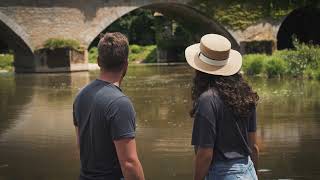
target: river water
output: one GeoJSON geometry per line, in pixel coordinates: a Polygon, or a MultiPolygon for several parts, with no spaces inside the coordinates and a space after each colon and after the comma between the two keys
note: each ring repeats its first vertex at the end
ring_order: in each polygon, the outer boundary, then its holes
{"type": "MultiPolygon", "coordinates": [[[[76,145],[74,128],[72,122],[72,102],[80,88],[96,78],[98,72],[84,72],[68,74],[32,74],[16,75],[8,73],[0,74],[0,96],[1,100],[0,113],[0,180],[66,180],[77,179],[79,172],[79,160],[76,145]]],[[[125,93],[132,98],[137,114],[137,135],[138,151],[145,173],[146,179],[163,180],[175,180],[192,179],[192,164],[193,150],[190,144],[192,120],[188,115],[191,104],[190,95],[191,81],[193,70],[185,65],[180,66],[146,66],[130,67],[122,88],[125,93]]],[[[259,167],[260,179],[320,179],[320,82],[296,80],[267,80],[259,78],[250,78],[248,80],[258,92],[261,99],[258,106],[258,140],[261,151],[259,167]]]]}

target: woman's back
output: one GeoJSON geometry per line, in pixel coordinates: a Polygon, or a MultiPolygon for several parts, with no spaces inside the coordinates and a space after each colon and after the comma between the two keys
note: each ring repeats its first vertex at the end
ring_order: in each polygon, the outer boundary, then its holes
{"type": "Polygon", "coordinates": [[[202,145],[214,148],[214,161],[221,161],[232,160],[236,159],[245,158],[249,156],[251,152],[249,145],[248,138],[248,132],[255,132],[256,128],[256,122],[255,109],[252,109],[252,112],[248,120],[241,120],[237,119],[231,109],[227,107],[220,97],[218,92],[213,88],[209,89],[200,95],[197,105],[195,109],[194,126],[192,138],[192,145],[202,145]]]}

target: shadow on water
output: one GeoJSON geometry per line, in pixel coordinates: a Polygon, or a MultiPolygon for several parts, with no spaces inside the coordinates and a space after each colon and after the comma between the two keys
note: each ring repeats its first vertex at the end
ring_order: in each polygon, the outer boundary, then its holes
{"type": "Polygon", "coordinates": [[[11,124],[14,124],[14,120],[16,120],[19,115],[19,113],[30,101],[33,95],[33,90],[27,87],[31,85],[33,85],[34,79],[29,77],[15,76],[11,74],[0,74],[0,97],[1,101],[0,112],[1,116],[0,117],[0,136],[5,130],[9,129],[11,124]]]}
{"type": "Polygon", "coordinates": [[[1,107],[0,138],[0,165],[0,179],[46,179],[49,177],[55,177],[58,168],[60,168],[61,177],[68,179],[74,179],[76,173],[78,172],[77,157],[74,139],[74,129],[70,130],[72,122],[71,110],[73,98],[80,89],[89,82],[89,72],[84,73],[64,74],[29,74],[5,75],[0,78],[1,83],[0,88],[1,107]],[[42,165],[47,164],[48,169],[42,165]]]}

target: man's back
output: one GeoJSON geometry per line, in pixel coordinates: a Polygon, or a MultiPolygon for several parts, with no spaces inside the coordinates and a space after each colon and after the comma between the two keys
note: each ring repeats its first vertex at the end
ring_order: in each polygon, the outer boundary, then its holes
{"type": "Polygon", "coordinates": [[[74,103],[74,124],[79,130],[79,140],[80,150],[81,168],[80,179],[86,180],[119,179],[123,177],[117,155],[116,149],[113,141],[123,138],[134,138],[135,134],[135,113],[132,105],[129,99],[121,91],[118,87],[110,83],[100,80],[95,80],[85,87],[78,95],[74,103]]]}

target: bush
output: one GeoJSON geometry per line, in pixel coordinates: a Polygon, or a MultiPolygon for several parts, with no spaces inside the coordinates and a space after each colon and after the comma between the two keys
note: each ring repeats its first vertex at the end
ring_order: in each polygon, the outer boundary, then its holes
{"type": "Polygon", "coordinates": [[[80,51],[83,51],[83,48],[81,47],[79,42],[75,40],[69,39],[63,39],[51,38],[47,40],[46,40],[43,46],[46,48],[53,50],[53,49],[62,48],[69,48],[80,51]]]}
{"type": "Polygon", "coordinates": [[[286,64],[284,60],[278,57],[274,56],[270,56],[266,61],[265,66],[265,71],[268,77],[270,78],[279,76],[283,76],[286,72],[286,64]]]}
{"type": "Polygon", "coordinates": [[[13,65],[14,57],[12,54],[0,54],[0,69],[3,70],[7,70],[11,71],[13,69],[13,65]]]}
{"type": "Polygon", "coordinates": [[[257,75],[262,73],[264,69],[265,60],[269,57],[268,56],[264,54],[251,54],[249,55],[245,55],[243,59],[243,70],[246,74],[251,75],[257,75]]]}
{"type": "Polygon", "coordinates": [[[315,79],[320,81],[320,67],[319,69],[315,71],[314,75],[315,79]]]}
{"type": "Polygon", "coordinates": [[[97,63],[98,53],[98,51],[97,47],[94,47],[90,49],[88,53],[89,64],[90,63],[97,63]]]}
{"type": "Polygon", "coordinates": [[[133,45],[130,46],[130,49],[131,53],[135,54],[140,53],[143,51],[143,47],[138,45],[133,44],[133,45]]]}
{"type": "Polygon", "coordinates": [[[287,50],[277,51],[275,55],[282,59],[286,62],[288,66],[287,69],[287,73],[292,76],[295,77],[301,77],[306,74],[306,73],[310,75],[310,72],[315,70],[319,68],[320,66],[320,47],[315,45],[307,45],[302,43],[294,42],[296,50],[287,50]]]}
{"type": "Polygon", "coordinates": [[[156,62],[156,45],[138,46],[140,45],[130,45],[130,51],[129,58],[129,62],[143,62],[145,63],[156,62]]]}

